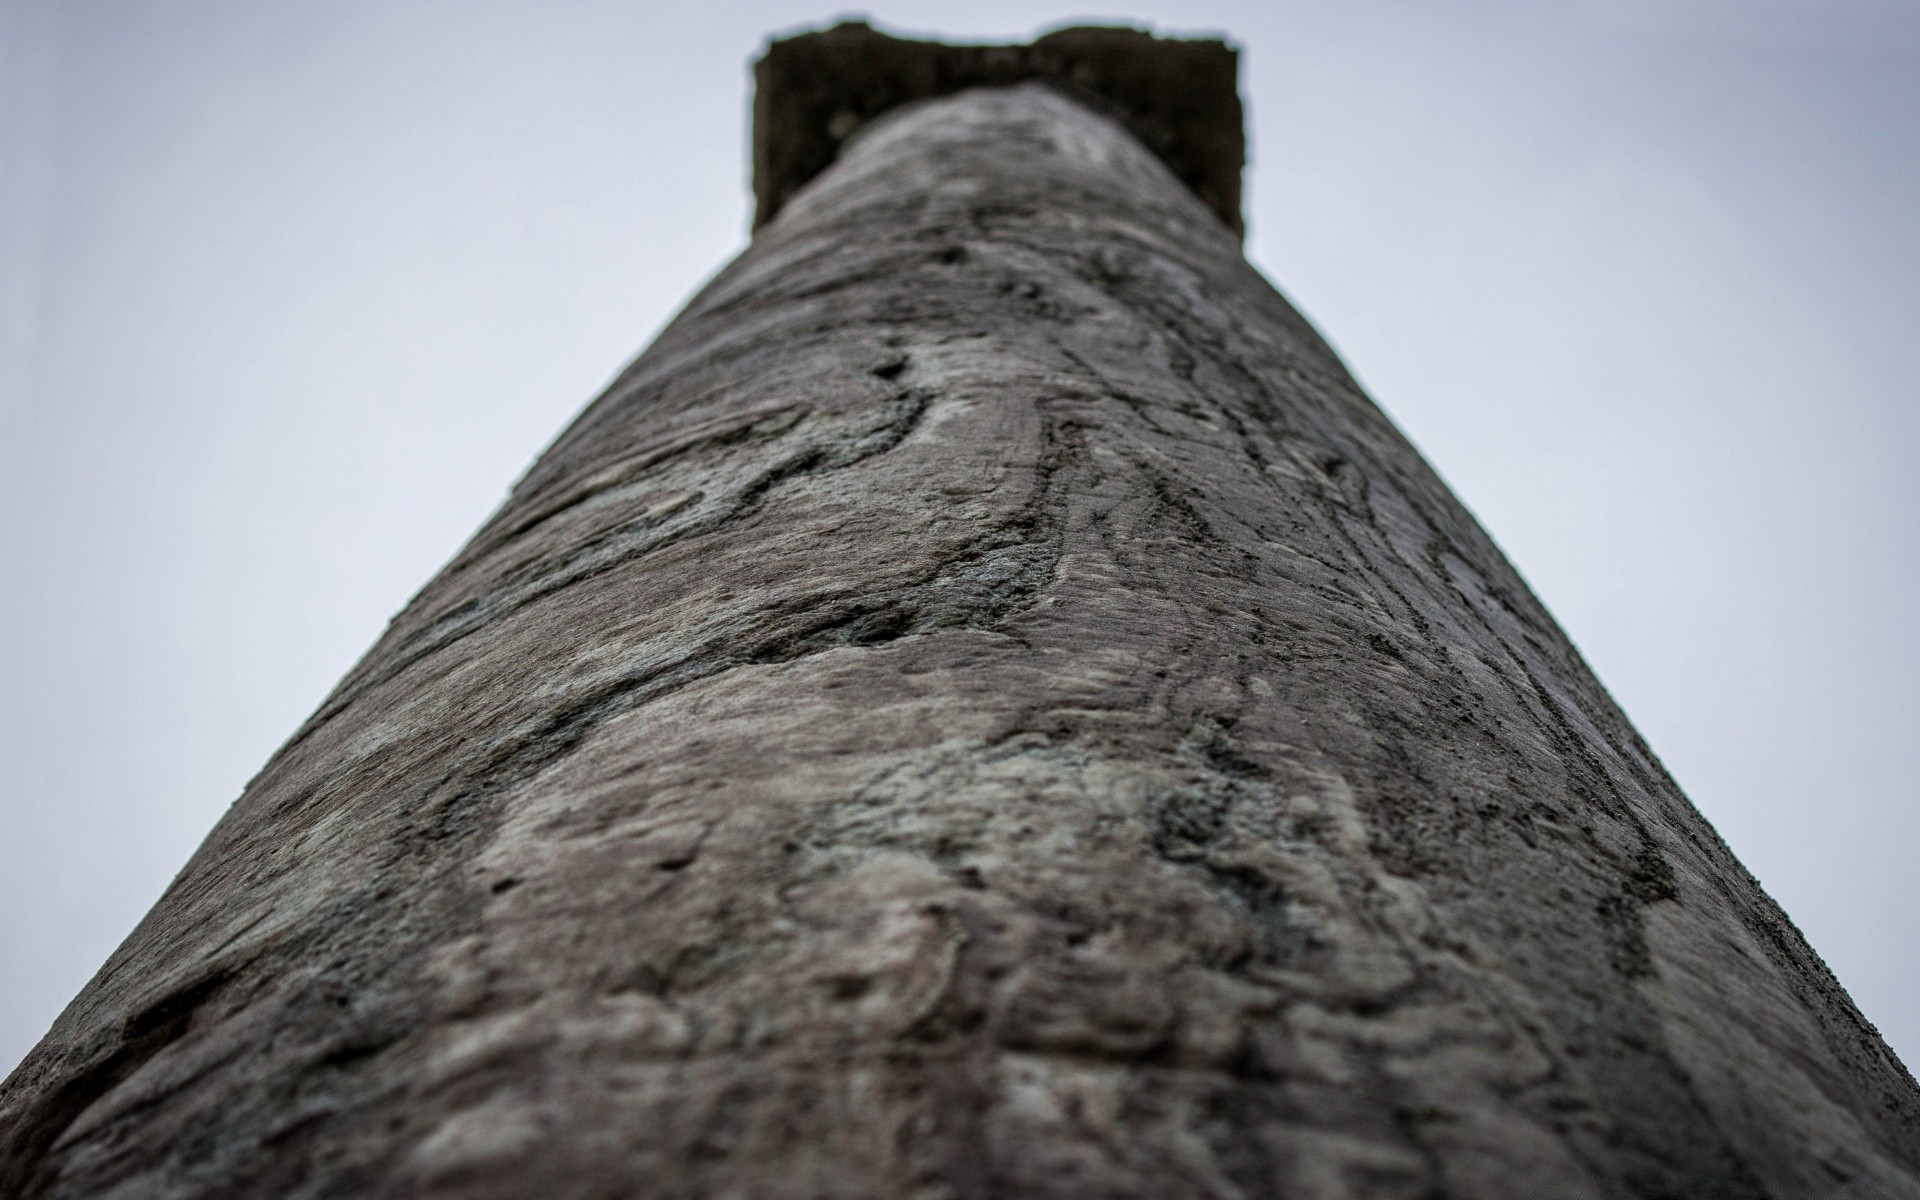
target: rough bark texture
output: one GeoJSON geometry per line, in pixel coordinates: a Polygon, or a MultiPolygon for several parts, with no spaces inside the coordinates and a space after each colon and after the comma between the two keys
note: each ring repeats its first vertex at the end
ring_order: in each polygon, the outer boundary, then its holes
{"type": "Polygon", "coordinates": [[[1788,922],[1683,798],[1501,555],[1303,321],[1241,257],[1234,234],[1119,127],[1035,84],[945,98],[871,124],[593,405],[257,779],[168,893],[0,1093],[9,1197],[1920,1197],[1917,1089],[1788,922]]]}

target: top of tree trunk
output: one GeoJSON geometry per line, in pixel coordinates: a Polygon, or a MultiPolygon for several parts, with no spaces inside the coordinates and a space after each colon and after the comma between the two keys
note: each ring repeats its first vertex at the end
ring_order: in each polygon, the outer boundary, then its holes
{"type": "Polygon", "coordinates": [[[1062,29],[1022,45],[966,45],[895,38],[852,20],[823,30],[774,41],[756,65],[753,135],[755,229],[770,221],[791,196],[833,162],[844,142],[861,126],[894,108],[972,88],[1040,81],[1117,120],[1154,153],[1233,231],[1242,233],[1241,195],[1245,145],[1243,113],[1237,85],[1238,53],[1219,39],[1164,39],[1133,28],[1088,26],[1062,29]]]}

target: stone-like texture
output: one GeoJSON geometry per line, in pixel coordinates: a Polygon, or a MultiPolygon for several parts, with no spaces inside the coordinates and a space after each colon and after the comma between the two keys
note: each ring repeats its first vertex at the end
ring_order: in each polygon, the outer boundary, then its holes
{"type": "Polygon", "coordinates": [[[0,1092],[9,1197],[1920,1197],[1920,1096],[1796,932],[1674,787],[1502,556],[1300,318],[1240,256],[1234,234],[1115,124],[1034,84],[937,100],[870,124],[558,442],[253,784],[156,908],[0,1092]]]}
{"type": "Polygon", "coordinates": [[[1237,83],[1238,51],[1218,39],[1164,39],[1130,28],[1087,26],[1057,30],[1028,45],[962,45],[895,38],[851,20],[823,30],[774,41],[756,65],[753,132],[754,228],[771,220],[787,200],[836,160],[840,147],[867,122],[897,108],[979,86],[1007,86],[1038,79],[1120,122],[1155,154],[1231,228],[1241,231],[1241,174],[1245,158],[1244,121],[1237,83]]]}

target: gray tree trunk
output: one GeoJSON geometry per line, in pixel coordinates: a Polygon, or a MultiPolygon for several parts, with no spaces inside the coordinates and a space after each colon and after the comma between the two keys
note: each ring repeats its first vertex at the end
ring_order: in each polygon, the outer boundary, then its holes
{"type": "Polygon", "coordinates": [[[1115,123],[1034,84],[932,101],[870,125],[588,410],[255,781],[158,905],[0,1092],[9,1197],[1920,1197],[1920,1094],[1813,953],[1682,796],[1497,549],[1287,303],[1243,260],[1234,235],[1115,123]]]}

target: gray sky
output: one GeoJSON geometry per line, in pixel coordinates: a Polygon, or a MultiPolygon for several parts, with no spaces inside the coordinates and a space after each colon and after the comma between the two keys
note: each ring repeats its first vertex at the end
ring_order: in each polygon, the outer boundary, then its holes
{"type": "MultiPolygon", "coordinates": [[[[241,787],[578,408],[745,239],[747,64],[767,33],[820,22],[831,10],[776,2],[665,6],[624,0],[0,1],[0,845],[0,1071],[11,1067],[152,902],[241,787]]],[[[1920,1060],[1920,794],[1913,757],[1920,740],[1920,481],[1920,6],[1892,0],[1138,4],[1116,12],[977,1],[874,4],[875,21],[897,30],[1016,39],[1072,18],[1136,18],[1166,31],[1226,32],[1241,43],[1251,119],[1250,254],[1314,319],[1508,551],[1690,794],[1911,1064],[1920,1060]]]]}

